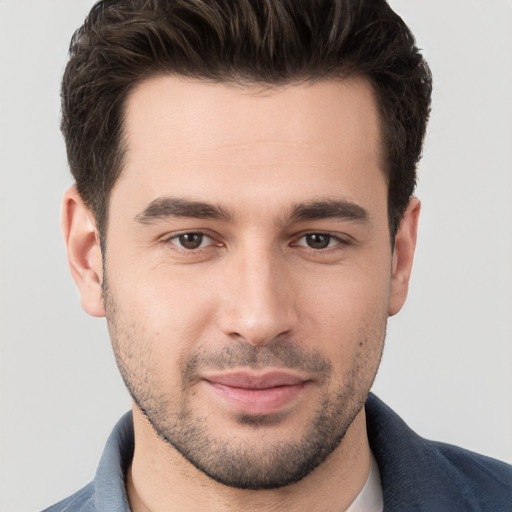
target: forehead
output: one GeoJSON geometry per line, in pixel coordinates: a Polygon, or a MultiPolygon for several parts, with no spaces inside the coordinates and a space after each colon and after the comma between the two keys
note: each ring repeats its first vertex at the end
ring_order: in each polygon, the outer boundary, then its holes
{"type": "Polygon", "coordinates": [[[161,137],[154,138],[157,134],[151,129],[170,130],[176,146],[195,139],[198,144],[197,149],[205,150],[249,142],[269,142],[289,139],[295,143],[319,143],[324,149],[331,143],[349,142],[358,138],[363,130],[366,136],[379,137],[378,128],[379,122],[373,88],[366,79],[359,77],[305,83],[275,87],[244,86],[194,80],[173,76],[157,76],[141,82],[133,89],[126,102],[126,127],[131,151],[137,151],[141,144],[147,144],[151,140],[156,144],[171,133],[161,132],[161,137]]]}
{"type": "Polygon", "coordinates": [[[371,194],[371,183],[376,182],[380,187],[385,179],[381,164],[382,160],[378,111],[372,86],[365,80],[357,77],[270,88],[245,87],[186,79],[173,76],[159,76],[144,81],[133,90],[126,102],[125,127],[126,159],[124,169],[114,189],[131,185],[134,198],[141,206],[163,192],[190,197],[209,194],[212,200],[228,202],[227,190],[244,188],[253,197],[270,190],[287,190],[296,202],[310,199],[315,196],[325,197],[326,192],[340,196],[359,188],[361,193],[371,194]]]}

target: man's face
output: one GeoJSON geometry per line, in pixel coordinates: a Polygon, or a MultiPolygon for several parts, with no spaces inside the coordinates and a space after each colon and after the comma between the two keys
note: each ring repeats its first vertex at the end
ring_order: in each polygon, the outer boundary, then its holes
{"type": "Polygon", "coordinates": [[[204,473],[227,485],[245,488],[270,488],[289,484],[305,476],[333,452],[360,411],[374,379],[383,347],[387,315],[400,308],[391,294],[393,257],[389,241],[386,180],[382,165],[378,114],[371,87],[360,78],[263,90],[184,80],[174,77],[156,77],[135,88],[126,105],[126,163],[110,199],[104,275],[105,308],[117,362],[133,398],[159,435],[204,473]]]}

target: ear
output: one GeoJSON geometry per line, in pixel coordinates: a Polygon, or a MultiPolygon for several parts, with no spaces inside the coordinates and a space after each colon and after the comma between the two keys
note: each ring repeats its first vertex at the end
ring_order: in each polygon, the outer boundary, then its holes
{"type": "Polygon", "coordinates": [[[64,193],[61,216],[61,224],[67,250],[69,267],[80,294],[82,307],[90,315],[100,317],[106,315],[103,303],[101,285],[103,276],[102,259],[99,235],[96,229],[94,217],[82,200],[76,188],[73,186],[64,193]]]}
{"type": "Polygon", "coordinates": [[[413,197],[410,201],[401,221],[399,228],[395,236],[395,244],[393,253],[392,268],[392,274],[390,300],[388,313],[391,317],[399,312],[406,300],[416,243],[419,216],[421,204],[417,198],[413,197]]]}

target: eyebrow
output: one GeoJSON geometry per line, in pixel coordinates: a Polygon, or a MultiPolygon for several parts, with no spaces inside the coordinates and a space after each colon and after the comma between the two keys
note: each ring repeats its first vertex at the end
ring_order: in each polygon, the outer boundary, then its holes
{"type": "Polygon", "coordinates": [[[162,197],[154,200],[141,212],[135,216],[135,220],[142,224],[150,224],[156,221],[165,219],[170,217],[183,218],[212,219],[223,220],[227,221],[231,220],[232,216],[220,206],[213,204],[197,201],[188,200],[169,197],[162,197]]]}
{"type": "MultiPolygon", "coordinates": [[[[135,221],[142,224],[150,224],[170,217],[179,218],[214,219],[228,222],[233,220],[233,215],[220,206],[215,204],[198,201],[168,197],[161,197],[154,200],[141,212],[134,217],[135,221]]],[[[288,218],[290,222],[295,222],[328,219],[338,219],[359,222],[366,222],[370,219],[367,210],[355,203],[344,200],[322,200],[297,204],[292,209],[288,218]]]]}
{"type": "Polygon", "coordinates": [[[314,201],[302,204],[298,204],[292,211],[290,218],[292,222],[328,219],[336,219],[360,222],[368,222],[369,218],[369,214],[367,210],[355,203],[344,200],[326,200],[322,201],[314,201]]]}

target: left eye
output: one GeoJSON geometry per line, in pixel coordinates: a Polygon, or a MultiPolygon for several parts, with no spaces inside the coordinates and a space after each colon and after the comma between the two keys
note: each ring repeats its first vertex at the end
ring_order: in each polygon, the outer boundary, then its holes
{"type": "Polygon", "coordinates": [[[170,242],[184,249],[191,250],[198,249],[209,245],[213,242],[212,238],[202,233],[185,233],[176,236],[170,239],[170,242]]]}
{"type": "Polygon", "coordinates": [[[306,246],[312,249],[325,249],[334,245],[338,243],[339,239],[331,235],[319,233],[312,233],[303,236],[297,241],[297,245],[306,246]]]}

